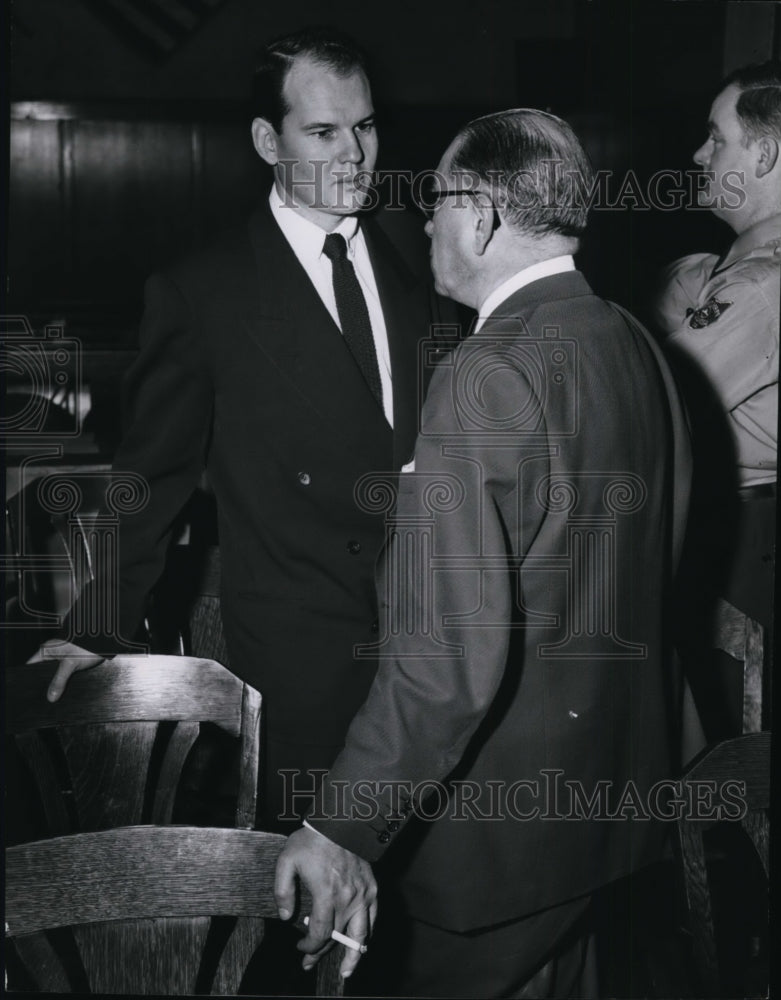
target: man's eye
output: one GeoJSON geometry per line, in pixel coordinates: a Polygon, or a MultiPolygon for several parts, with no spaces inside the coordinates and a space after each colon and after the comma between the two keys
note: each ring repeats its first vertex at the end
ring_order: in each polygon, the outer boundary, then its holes
{"type": "Polygon", "coordinates": [[[328,139],[333,137],[334,131],[333,129],[324,129],[311,133],[315,136],[320,139],[328,139]]]}
{"type": "Polygon", "coordinates": [[[375,122],[370,120],[369,122],[365,122],[358,125],[357,128],[358,132],[368,133],[374,130],[375,126],[375,122]]]}

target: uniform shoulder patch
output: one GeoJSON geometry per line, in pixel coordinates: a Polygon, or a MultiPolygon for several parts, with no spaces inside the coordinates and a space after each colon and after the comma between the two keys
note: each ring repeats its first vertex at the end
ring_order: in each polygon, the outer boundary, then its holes
{"type": "Polygon", "coordinates": [[[689,319],[689,324],[692,329],[701,329],[715,322],[733,303],[728,301],[719,301],[714,297],[697,309],[688,308],[685,313],[689,319]]]}

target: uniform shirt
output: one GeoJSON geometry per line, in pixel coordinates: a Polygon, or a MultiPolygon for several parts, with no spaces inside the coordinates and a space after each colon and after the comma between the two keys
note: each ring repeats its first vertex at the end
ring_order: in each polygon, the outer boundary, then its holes
{"type": "MultiPolygon", "coordinates": [[[[282,232],[339,329],[341,328],[333,287],[332,264],[322,251],[327,233],[321,227],[298,213],[285,202],[273,184],[269,198],[270,209],[282,232]]],[[[393,407],[392,378],[387,330],[365,238],[355,216],[345,216],[333,231],[343,236],[347,245],[347,256],[353,266],[367,305],[377,357],[383,396],[383,408],[388,423],[393,427],[393,407]]]]}
{"type": "Polygon", "coordinates": [[[677,260],[666,269],[662,291],[655,305],[656,325],[669,336],[667,342],[695,361],[712,385],[727,412],[736,447],[741,487],[776,482],[779,328],[779,298],[781,294],[781,213],[762,221],[740,235],[722,260],[711,254],[695,254],[677,260]]]}

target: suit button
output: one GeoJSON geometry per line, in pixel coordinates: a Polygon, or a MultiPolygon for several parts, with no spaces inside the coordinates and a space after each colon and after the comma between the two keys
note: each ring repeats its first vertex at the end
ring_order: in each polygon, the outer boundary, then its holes
{"type": "Polygon", "coordinates": [[[347,544],[347,549],[350,554],[355,555],[359,554],[361,551],[361,542],[354,540],[350,540],[347,544]]]}
{"type": "Polygon", "coordinates": [[[378,619],[375,619],[371,624],[370,629],[372,633],[378,633],[379,629],[379,623],[378,619]]]}
{"type": "Polygon", "coordinates": [[[304,471],[298,472],[298,480],[302,485],[307,486],[311,484],[311,478],[309,473],[304,471]]]}
{"type": "Polygon", "coordinates": [[[379,842],[384,844],[388,843],[391,839],[390,833],[384,831],[378,834],[377,838],[379,842]]]}
{"type": "Polygon", "coordinates": [[[387,824],[387,828],[390,833],[396,833],[400,828],[400,823],[396,821],[392,821],[387,824]]]}

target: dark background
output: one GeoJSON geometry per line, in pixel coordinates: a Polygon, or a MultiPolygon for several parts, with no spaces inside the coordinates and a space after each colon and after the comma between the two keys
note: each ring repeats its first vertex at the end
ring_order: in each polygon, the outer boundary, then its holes
{"type": "MultiPolygon", "coordinates": [[[[241,219],[268,188],[269,178],[251,146],[246,93],[256,51],[263,41],[303,25],[327,21],[351,32],[373,56],[381,131],[380,168],[432,168],[457,128],[475,114],[517,105],[546,107],[572,120],[598,168],[611,170],[614,194],[630,167],[642,183],[658,169],[686,170],[703,138],[709,105],[726,70],[781,52],[781,9],[775,3],[669,2],[643,3],[572,0],[452,0],[447,5],[400,0],[393,5],[351,0],[329,5],[313,0],[273,5],[257,0],[13,0],[9,5],[10,151],[6,312],[26,315],[37,333],[52,321],[104,359],[133,350],[144,278],[169,258],[241,219]]],[[[597,212],[580,262],[599,292],[643,313],[646,295],[661,264],[692,250],[721,250],[731,232],[705,212],[623,209],[597,212]]]]}

